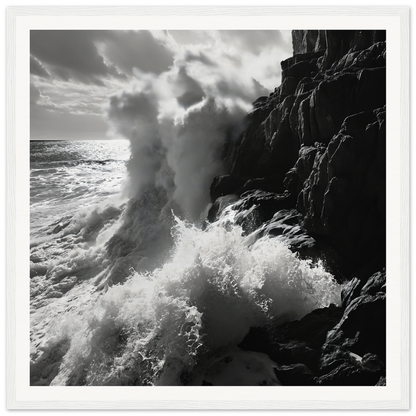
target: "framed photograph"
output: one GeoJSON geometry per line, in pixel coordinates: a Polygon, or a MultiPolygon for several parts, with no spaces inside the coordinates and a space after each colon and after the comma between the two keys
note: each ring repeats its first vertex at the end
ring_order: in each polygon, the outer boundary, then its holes
{"type": "Polygon", "coordinates": [[[409,11],[407,7],[101,7],[11,7],[7,9],[7,398],[8,409],[409,409],[409,11]]]}

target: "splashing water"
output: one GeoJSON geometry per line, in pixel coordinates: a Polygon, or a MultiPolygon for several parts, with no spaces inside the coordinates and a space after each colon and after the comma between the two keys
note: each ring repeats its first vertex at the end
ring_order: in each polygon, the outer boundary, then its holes
{"type": "Polygon", "coordinates": [[[282,321],[298,319],[314,309],[340,302],[340,287],[321,265],[298,259],[284,244],[275,239],[264,237],[251,245],[238,226],[224,228],[219,221],[203,230],[175,217],[174,236],[175,246],[170,260],[150,273],[138,273],[133,271],[125,282],[108,288],[105,292],[95,292],[87,285],[62,301],[62,313],[58,314],[49,331],[55,335],[47,339],[40,347],[43,354],[32,367],[32,377],[36,384],[69,385],[182,385],[186,374],[187,384],[199,383],[202,369],[211,368],[208,372],[214,380],[221,380],[221,374],[213,376],[219,365],[218,354],[231,353],[241,361],[249,359],[266,365],[267,358],[241,356],[242,352],[235,350],[251,327],[265,325],[269,320],[282,321]],[[45,372],[45,363],[55,364],[55,372],[45,372]]]}

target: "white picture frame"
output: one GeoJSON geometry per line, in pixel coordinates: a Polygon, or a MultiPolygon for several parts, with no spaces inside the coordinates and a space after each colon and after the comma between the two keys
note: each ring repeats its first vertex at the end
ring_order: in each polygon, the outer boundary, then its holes
{"type": "Polygon", "coordinates": [[[404,7],[182,7],[11,7],[7,9],[7,291],[7,403],[8,409],[284,409],[409,409],[409,387],[409,180],[409,9],[404,7]],[[29,31],[35,29],[96,29],[100,28],[187,29],[254,29],[261,24],[262,29],[348,29],[387,29],[387,72],[388,180],[387,185],[388,239],[388,305],[388,352],[387,387],[269,387],[265,388],[215,387],[208,389],[201,387],[117,387],[29,387],[29,316],[28,311],[29,191],[29,31]]]}

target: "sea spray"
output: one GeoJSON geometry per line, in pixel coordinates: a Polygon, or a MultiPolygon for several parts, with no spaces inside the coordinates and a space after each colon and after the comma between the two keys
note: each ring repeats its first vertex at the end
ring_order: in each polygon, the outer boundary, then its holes
{"type": "Polygon", "coordinates": [[[219,354],[234,350],[252,326],[266,325],[270,320],[279,321],[298,319],[314,309],[340,303],[340,287],[321,265],[301,260],[277,239],[264,237],[253,244],[238,226],[223,227],[219,222],[203,230],[176,217],[174,231],[175,244],[171,259],[151,273],[132,272],[125,282],[95,293],[88,302],[60,315],[53,324],[55,337],[41,347],[45,354],[66,343],[68,349],[63,356],[58,373],[51,382],[56,385],[184,385],[184,373],[187,380],[197,380],[202,369],[219,354]]]}
{"type": "Polygon", "coordinates": [[[188,50],[184,48],[175,55],[174,63],[169,70],[157,76],[135,70],[136,79],[129,87],[111,97],[106,112],[112,136],[127,138],[130,142],[132,157],[128,164],[129,177],[126,195],[133,198],[139,196],[144,189],[149,186],[162,187],[166,190],[168,200],[176,205],[176,214],[192,221],[200,220],[201,213],[209,202],[209,186],[215,176],[224,173],[222,158],[222,152],[232,130],[252,107],[252,102],[260,95],[268,94],[268,91],[248,74],[235,68],[228,59],[216,60],[216,50],[188,50]]]}

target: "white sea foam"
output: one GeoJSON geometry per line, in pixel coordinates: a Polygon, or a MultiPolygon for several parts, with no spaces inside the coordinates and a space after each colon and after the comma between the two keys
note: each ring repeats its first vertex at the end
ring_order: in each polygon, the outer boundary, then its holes
{"type": "MultiPolygon", "coordinates": [[[[204,231],[189,223],[176,219],[174,230],[175,247],[170,260],[151,273],[138,273],[133,271],[125,282],[109,287],[88,299],[80,296],[80,306],[74,297],[60,298],[63,312],[51,321],[50,336],[39,348],[47,358],[63,348],[62,361],[57,374],[37,374],[42,366],[33,366],[32,377],[39,385],[52,380],[52,384],[121,385],[139,384],[176,385],[183,384],[183,375],[187,373],[191,384],[201,378],[201,368],[205,368],[216,382],[227,384],[227,379],[230,375],[229,368],[224,368],[224,378],[219,375],[215,357],[234,351],[236,362],[248,359],[234,350],[252,326],[264,325],[272,318],[274,322],[300,318],[316,308],[340,302],[340,287],[321,265],[298,259],[281,241],[265,237],[252,244],[238,226],[224,227],[219,223],[211,225],[204,231]],[[72,305],[69,311],[68,302],[72,305]]],[[[264,360],[253,357],[254,362],[266,368],[265,373],[269,374],[264,360]]],[[[270,384],[279,382],[265,375],[270,384]]],[[[35,357],[35,361],[42,361],[41,357],[35,357]]]]}

